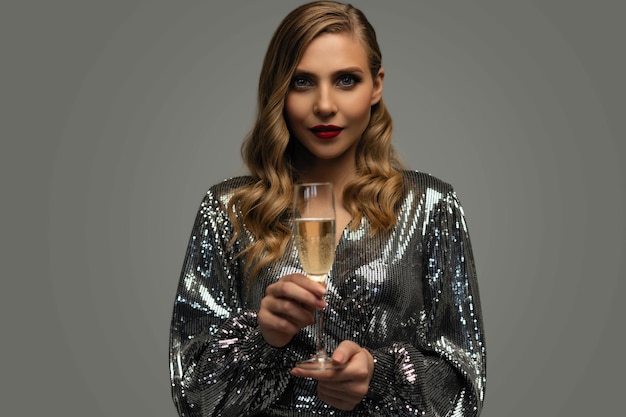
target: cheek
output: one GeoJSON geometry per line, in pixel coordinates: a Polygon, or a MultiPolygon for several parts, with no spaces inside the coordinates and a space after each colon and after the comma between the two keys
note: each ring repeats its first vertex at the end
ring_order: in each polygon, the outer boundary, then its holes
{"type": "Polygon", "coordinates": [[[363,94],[351,101],[350,105],[344,106],[346,116],[353,120],[369,120],[371,111],[371,107],[370,103],[371,99],[371,94],[363,94]]]}
{"type": "Polygon", "coordinates": [[[288,95],[285,101],[285,114],[288,121],[292,123],[301,120],[304,116],[302,100],[299,100],[296,96],[288,95]]]}

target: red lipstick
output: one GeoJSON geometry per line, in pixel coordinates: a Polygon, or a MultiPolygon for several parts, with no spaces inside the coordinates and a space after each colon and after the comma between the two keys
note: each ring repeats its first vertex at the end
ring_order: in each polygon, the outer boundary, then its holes
{"type": "Polygon", "coordinates": [[[323,139],[328,139],[333,138],[339,135],[343,129],[341,127],[333,125],[316,125],[310,129],[313,133],[316,136],[323,139]]]}

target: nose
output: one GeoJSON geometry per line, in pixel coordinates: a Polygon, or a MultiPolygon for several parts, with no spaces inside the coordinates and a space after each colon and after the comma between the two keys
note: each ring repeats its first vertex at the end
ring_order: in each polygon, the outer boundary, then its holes
{"type": "Polygon", "coordinates": [[[334,115],[337,111],[337,107],[333,98],[331,88],[325,87],[320,87],[318,90],[319,92],[316,98],[313,109],[314,113],[319,116],[326,117],[334,115]]]}

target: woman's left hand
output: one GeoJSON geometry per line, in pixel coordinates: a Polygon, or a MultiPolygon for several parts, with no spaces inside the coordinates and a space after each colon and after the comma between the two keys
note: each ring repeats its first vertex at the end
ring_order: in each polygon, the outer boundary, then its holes
{"type": "Polygon", "coordinates": [[[374,371],[374,361],[372,356],[368,351],[352,341],[342,341],[333,353],[332,358],[334,362],[346,365],[340,369],[330,370],[306,370],[298,368],[291,369],[294,376],[314,378],[318,381],[318,397],[327,404],[342,410],[352,410],[361,401],[368,391],[370,382],[374,371]]]}

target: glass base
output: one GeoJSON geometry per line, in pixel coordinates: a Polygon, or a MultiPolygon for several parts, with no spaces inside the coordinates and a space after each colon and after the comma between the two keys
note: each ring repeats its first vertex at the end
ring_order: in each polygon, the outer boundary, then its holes
{"type": "Polygon", "coordinates": [[[330,357],[316,357],[314,356],[307,360],[296,363],[296,367],[298,368],[310,370],[328,370],[344,368],[345,364],[340,364],[334,363],[330,357]]]}

